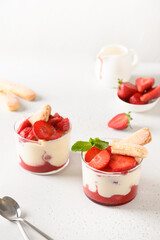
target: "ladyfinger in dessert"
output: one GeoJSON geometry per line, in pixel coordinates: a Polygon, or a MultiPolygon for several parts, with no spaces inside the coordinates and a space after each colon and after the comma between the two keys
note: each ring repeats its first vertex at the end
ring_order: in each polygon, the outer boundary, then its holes
{"type": "Polygon", "coordinates": [[[137,131],[133,134],[126,138],[122,140],[117,140],[119,139],[114,140],[111,146],[111,152],[114,154],[119,154],[136,157],[137,158],[143,158],[147,157],[148,153],[147,149],[144,147],[142,146],[150,142],[152,139],[151,133],[149,129],[147,128],[143,128],[137,131]]]}
{"type": "Polygon", "coordinates": [[[37,113],[31,115],[30,119],[29,117],[29,121],[30,121],[32,125],[37,121],[39,120],[43,120],[47,122],[51,113],[51,106],[47,104],[48,105],[43,106],[37,113]]]}
{"type": "Polygon", "coordinates": [[[19,85],[20,84],[15,84],[9,81],[2,79],[0,79],[0,89],[5,92],[9,92],[14,94],[20,97],[25,99],[26,100],[30,101],[34,99],[35,99],[36,95],[36,93],[32,90],[23,86],[19,85]]]}
{"type": "Polygon", "coordinates": [[[112,146],[111,150],[112,154],[119,154],[123,155],[132,156],[138,158],[146,158],[148,154],[148,152],[146,148],[140,145],[131,143],[121,143],[121,141],[119,142],[113,142],[111,146],[112,146]]]}
{"type": "Polygon", "coordinates": [[[149,144],[147,143],[151,142],[152,138],[150,130],[147,128],[141,128],[141,129],[137,131],[128,137],[122,140],[121,139],[121,143],[131,143],[135,144],[144,145],[149,144]]]}

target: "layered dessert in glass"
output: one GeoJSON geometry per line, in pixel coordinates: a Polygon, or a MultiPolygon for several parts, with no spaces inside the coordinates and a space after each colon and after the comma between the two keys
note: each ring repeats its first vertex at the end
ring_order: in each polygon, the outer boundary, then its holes
{"type": "MultiPolygon", "coordinates": [[[[98,138],[89,140],[92,146],[86,145],[89,150],[81,152],[82,166],[83,186],[84,192],[89,199],[97,203],[104,205],[120,205],[126,203],[130,201],[136,196],[140,179],[142,160],[147,157],[148,152],[146,148],[143,146],[151,141],[151,134],[148,128],[143,128],[133,134],[125,139],[121,140],[114,139],[114,140],[109,139],[108,142],[102,141],[98,138]]],[[[80,145],[78,142],[72,146],[72,150],[79,151],[75,147],[77,143],[80,145]]],[[[83,147],[84,151],[85,149],[84,145],[83,147]]]]}
{"type": "Polygon", "coordinates": [[[48,174],[55,173],[61,170],[67,166],[69,161],[70,143],[70,137],[71,127],[70,122],[68,118],[64,118],[57,113],[51,116],[51,108],[49,105],[45,105],[36,113],[22,120],[16,122],[15,126],[17,153],[18,153],[19,163],[23,168],[31,172],[39,174],[48,174]]]}

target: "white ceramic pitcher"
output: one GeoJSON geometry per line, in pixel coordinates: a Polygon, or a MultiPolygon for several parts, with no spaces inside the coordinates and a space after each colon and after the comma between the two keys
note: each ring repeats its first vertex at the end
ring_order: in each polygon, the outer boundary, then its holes
{"type": "Polygon", "coordinates": [[[137,53],[132,49],[128,49],[125,47],[121,45],[111,45],[104,47],[99,53],[96,60],[96,74],[100,83],[100,80],[102,84],[107,87],[117,87],[118,85],[118,79],[123,79],[123,81],[129,81],[132,72],[137,65],[139,61],[139,59],[137,53]]]}

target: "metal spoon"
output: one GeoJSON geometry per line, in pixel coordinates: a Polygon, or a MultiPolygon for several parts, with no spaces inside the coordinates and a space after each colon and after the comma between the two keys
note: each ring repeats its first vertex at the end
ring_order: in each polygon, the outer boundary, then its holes
{"type": "MultiPolygon", "coordinates": [[[[15,201],[13,205],[10,204],[10,198],[8,203],[8,197],[4,197],[3,199],[0,199],[0,214],[4,217],[10,220],[13,218],[16,218],[20,216],[20,212],[14,210],[18,207],[16,202],[15,201]]],[[[15,221],[17,224],[21,233],[22,233],[23,237],[25,240],[29,240],[29,238],[23,228],[21,222],[17,221],[15,221]]]]}
{"type": "MultiPolygon", "coordinates": [[[[49,240],[53,240],[54,239],[50,237],[46,234],[34,226],[26,220],[22,218],[20,218],[21,214],[21,211],[20,207],[16,201],[10,197],[6,196],[1,199],[0,200],[0,214],[7,219],[11,221],[20,222],[18,223],[23,222],[32,228],[43,236],[47,239],[49,240]]],[[[28,240],[28,238],[25,239],[28,240]]]]}

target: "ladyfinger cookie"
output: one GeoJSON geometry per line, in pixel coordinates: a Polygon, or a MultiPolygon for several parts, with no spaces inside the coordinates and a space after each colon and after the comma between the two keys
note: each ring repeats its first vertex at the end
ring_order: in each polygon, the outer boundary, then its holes
{"type": "Polygon", "coordinates": [[[114,154],[120,154],[124,155],[131,156],[139,158],[146,158],[148,154],[148,152],[146,148],[140,145],[131,143],[122,143],[122,141],[118,142],[116,141],[111,144],[111,152],[114,154]]]}
{"type": "Polygon", "coordinates": [[[131,143],[141,145],[145,145],[150,142],[151,142],[152,138],[150,130],[147,128],[143,128],[139,130],[134,133],[128,137],[122,140],[121,139],[121,143],[131,143]]]}
{"type": "Polygon", "coordinates": [[[20,97],[25,99],[26,100],[30,101],[34,99],[35,99],[36,95],[36,93],[32,90],[30,89],[17,84],[15,84],[7,80],[1,79],[0,80],[0,89],[5,92],[9,92],[14,94],[20,97]]]}
{"type": "Polygon", "coordinates": [[[46,105],[44,106],[36,113],[30,116],[32,117],[29,118],[29,122],[30,121],[32,125],[37,121],[39,120],[43,120],[47,122],[51,113],[51,107],[50,105],[46,105]]]}
{"type": "Polygon", "coordinates": [[[19,106],[19,102],[18,102],[17,98],[9,93],[1,93],[0,96],[0,100],[3,105],[10,111],[14,111],[18,110],[19,106]]]}

